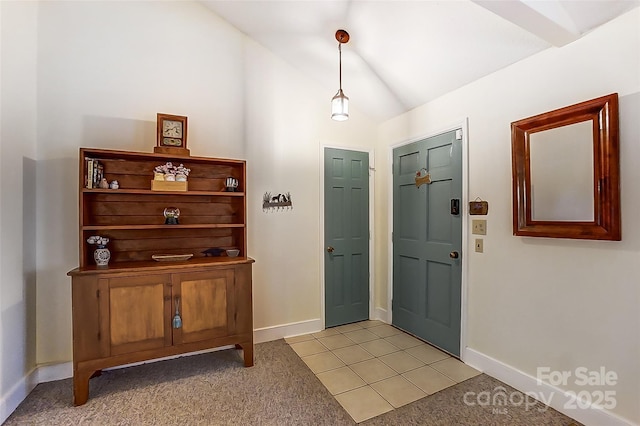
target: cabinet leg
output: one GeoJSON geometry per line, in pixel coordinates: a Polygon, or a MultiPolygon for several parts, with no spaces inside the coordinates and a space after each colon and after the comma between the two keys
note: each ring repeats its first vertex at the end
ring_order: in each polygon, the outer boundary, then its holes
{"type": "Polygon", "coordinates": [[[254,365],[254,357],[253,352],[254,346],[252,342],[247,342],[249,343],[243,343],[235,346],[238,348],[240,348],[243,350],[244,362],[244,366],[246,367],[250,367],[254,365]]]}
{"type": "Polygon", "coordinates": [[[87,402],[89,395],[89,381],[92,376],[96,373],[92,371],[74,371],[73,382],[73,402],[75,406],[83,405],[87,402]]]}

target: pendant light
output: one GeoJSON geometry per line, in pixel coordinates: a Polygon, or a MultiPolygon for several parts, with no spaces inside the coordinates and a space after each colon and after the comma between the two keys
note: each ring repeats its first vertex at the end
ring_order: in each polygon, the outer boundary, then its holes
{"type": "Polygon", "coordinates": [[[336,31],[335,37],[338,42],[339,58],[339,84],[340,82],[339,90],[336,95],[332,98],[331,105],[331,119],[338,121],[344,121],[349,118],[348,105],[349,99],[343,92],[341,82],[342,75],[341,62],[341,44],[349,42],[349,34],[344,30],[340,29],[336,31]]]}

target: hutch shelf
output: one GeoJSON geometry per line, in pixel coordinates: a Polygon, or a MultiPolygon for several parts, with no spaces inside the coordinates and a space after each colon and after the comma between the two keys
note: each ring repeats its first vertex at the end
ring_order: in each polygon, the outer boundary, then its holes
{"type": "Polygon", "coordinates": [[[79,158],[79,267],[67,273],[72,279],[74,405],[85,404],[89,395],[89,379],[105,368],[228,345],[243,349],[244,366],[253,366],[252,271],[253,259],[246,257],[246,161],[149,153],[81,148],[79,158]],[[151,191],[154,167],[166,163],[182,164],[191,170],[188,179],[188,191],[151,191]],[[94,247],[85,241],[92,235],[108,236],[111,258],[107,266],[97,266],[93,258],[94,247]],[[89,160],[97,160],[106,181],[119,181],[118,189],[87,188],[89,160]],[[167,225],[163,214],[166,207],[177,207],[180,211],[179,224],[167,225]],[[153,261],[152,255],[192,255],[187,261],[153,261]],[[225,181],[229,176],[238,180],[237,192],[225,192],[225,181]],[[239,257],[226,257],[224,249],[239,249],[239,257]],[[209,256],[204,251],[217,247],[219,256],[209,256]]]}

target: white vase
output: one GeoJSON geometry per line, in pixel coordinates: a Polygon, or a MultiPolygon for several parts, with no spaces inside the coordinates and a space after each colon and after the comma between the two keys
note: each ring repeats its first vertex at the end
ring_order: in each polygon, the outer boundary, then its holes
{"type": "Polygon", "coordinates": [[[109,249],[103,246],[99,246],[94,252],[94,258],[96,262],[97,266],[107,266],[109,262],[110,258],[110,253],[109,249]]]}

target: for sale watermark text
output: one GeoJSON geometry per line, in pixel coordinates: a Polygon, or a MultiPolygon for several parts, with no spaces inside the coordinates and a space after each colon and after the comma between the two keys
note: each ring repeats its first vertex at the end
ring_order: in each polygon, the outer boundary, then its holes
{"type": "MultiPolygon", "coordinates": [[[[549,367],[538,367],[536,373],[536,381],[538,386],[549,385],[556,387],[582,388],[577,391],[572,390],[562,391],[565,409],[582,409],[597,406],[606,409],[612,409],[616,407],[616,392],[613,388],[618,382],[618,374],[603,367],[594,370],[586,367],[578,367],[573,370],[553,370],[549,367]]],[[[535,392],[531,391],[523,392],[518,391],[508,392],[506,388],[499,386],[490,391],[474,392],[466,392],[463,397],[465,405],[491,406],[493,414],[507,414],[509,408],[522,407],[527,411],[535,408],[539,411],[546,411],[556,395],[556,391],[549,391],[544,389],[535,392]]]]}
{"type": "Polygon", "coordinates": [[[597,370],[590,370],[585,367],[579,367],[572,371],[568,370],[552,370],[548,367],[537,367],[537,382],[539,386],[545,382],[554,386],[566,386],[571,383],[578,386],[613,386],[617,384],[618,376],[616,372],[612,371],[607,371],[604,366],[597,370]]]}
{"type": "Polygon", "coordinates": [[[567,400],[564,404],[565,409],[587,408],[594,405],[607,409],[611,409],[615,408],[617,403],[615,390],[605,388],[615,386],[618,381],[618,374],[614,371],[608,370],[602,365],[598,370],[591,370],[586,367],[578,367],[573,370],[552,370],[548,367],[537,367],[537,382],[539,386],[545,383],[555,386],[568,386],[570,385],[588,388],[576,392],[571,390],[565,392],[567,400]],[[598,390],[593,388],[598,386],[598,390]]]}

